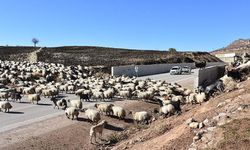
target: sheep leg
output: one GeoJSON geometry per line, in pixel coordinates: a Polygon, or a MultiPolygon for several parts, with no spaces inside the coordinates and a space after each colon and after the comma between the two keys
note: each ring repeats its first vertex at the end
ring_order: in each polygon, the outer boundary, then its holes
{"type": "Polygon", "coordinates": [[[89,140],[91,144],[93,144],[92,140],[93,136],[91,135],[89,140]]]}
{"type": "Polygon", "coordinates": [[[65,113],[66,117],[69,119],[68,113],[65,113]]]}

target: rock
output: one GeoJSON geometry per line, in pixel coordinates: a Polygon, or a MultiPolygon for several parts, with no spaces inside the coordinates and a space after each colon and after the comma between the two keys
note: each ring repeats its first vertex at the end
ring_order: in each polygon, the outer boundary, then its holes
{"type": "Polygon", "coordinates": [[[195,142],[201,139],[201,136],[196,135],[195,137],[194,135],[193,142],[195,142]]]}
{"type": "Polygon", "coordinates": [[[186,120],[186,124],[188,125],[193,122],[194,122],[196,121],[192,118],[190,118],[186,120]]]}
{"type": "Polygon", "coordinates": [[[189,125],[190,128],[198,128],[199,127],[199,123],[197,122],[191,122],[189,125]]]}
{"type": "Polygon", "coordinates": [[[199,136],[201,138],[203,134],[207,132],[206,130],[201,130],[195,134],[197,135],[195,136],[199,136]]]}
{"type": "Polygon", "coordinates": [[[232,100],[233,99],[228,99],[224,101],[228,103],[231,102],[232,100]]]}
{"type": "Polygon", "coordinates": [[[187,150],[198,150],[195,148],[190,148],[187,150]]]}
{"type": "Polygon", "coordinates": [[[199,126],[199,130],[200,129],[204,127],[204,125],[202,121],[201,124],[200,122],[198,128],[199,126]]]}
{"type": "Polygon", "coordinates": [[[241,93],[245,92],[245,89],[241,89],[240,88],[239,93],[241,93]]]}
{"type": "Polygon", "coordinates": [[[220,102],[217,106],[217,107],[221,107],[226,105],[226,102],[220,102]]]}
{"type": "Polygon", "coordinates": [[[209,120],[206,118],[203,122],[204,125],[207,126],[209,125],[209,120]]]}
{"type": "Polygon", "coordinates": [[[215,127],[208,127],[207,129],[208,131],[212,131],[217,128],[215,127]]]}
{"type": "Polygon", "coordinates": [[[218,122],[222,119],[229,118],[229,116],[225,113],[219,113],[217,116],[213,117],[213,121],[214,120],[218,122]]]}
{"type": "Polygon", "coordinates": [[[228,115],[225,113],[219,113],[218,117],[219,116],[220,117],[224,117],[228,115]]]}

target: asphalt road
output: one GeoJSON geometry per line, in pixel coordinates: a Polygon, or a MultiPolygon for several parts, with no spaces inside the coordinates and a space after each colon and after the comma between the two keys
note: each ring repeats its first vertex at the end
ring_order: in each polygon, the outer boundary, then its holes
{"type": "Polygon", "coordinates": [[[138,77],[138,79],[140,79],[144,80],[148,78],[155,80],[162,80],[162,81],[164,80],[168,82],[169,83],[177,83],[181,85],[186,88],[193,89],[194,79],[197,75],[197,73],[198,69],[193,69],[191,74],[175,75],[170,75],[170,73],[166,73],[153,75],[138,77]]]}
{"type": "MultiPolygon", "coordinates": [[[[42,99],[37,106],[37,104],[31,104],[27,101],[26,97],[23,97],[21,103],[17,102],[14,102],[10,101],[10,102],[13,107],[10,111],[10,113],[6,113],[0,112],[0,133],[16,128],[23,126],[40,121],[44,120],[64,114],[64,111],[60,109],[54,109],[53,107],[53,103],[47,98],[42,98],[42,99]]],[[[92,102],[84,102],[83,106],[84,108],[93,106],[95,104],[92,102]]],[[[72,94],[67,94],[66,99],[79,99],[79,98],[72,94]]]]}

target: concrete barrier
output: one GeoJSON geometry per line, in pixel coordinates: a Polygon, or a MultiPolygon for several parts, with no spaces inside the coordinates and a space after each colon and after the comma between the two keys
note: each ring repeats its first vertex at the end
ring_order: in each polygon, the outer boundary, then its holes
{"type": "Polygon", "coordinates": [[[221,64],[222,65],[208,67],[204,69],[198,70],[197,74],[195,74],[194,83],[194,88],[196,88],[201,85],[205,85],[203,84],[209,85],[213,83],[224,75],[225,69],[225,65],[221,64]]]}
{"type": "MultiPolygon", "coordinates": [[[[140,76],[151,75],[156,74],[165,73],[169,72],[172,67],[175,66],[188,66],[194,69],[195,67],[194,63],[173,63],[171,64],[162,64],[144,65],[136,65],[118,66],[113,66],[111,69],[111,75],[114,76],[119,76],[123,75],[130,76],[140,76]],[[137,68],[138,72],[137,73],[135,68],[137,68]]],[[[207,63],[207,66],[215,66],[225,64],[222,62],[211,62],[207,63]]]]}

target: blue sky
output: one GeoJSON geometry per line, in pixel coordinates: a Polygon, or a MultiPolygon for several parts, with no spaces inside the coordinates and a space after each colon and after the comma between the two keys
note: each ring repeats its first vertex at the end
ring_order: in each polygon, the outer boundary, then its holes
{"type": "Polygon", "coordinates": [[[32,45],[31,39],[36,36],[40,41],[39,46],[46,46],[81,45],[89,45],[115,47],[145,49],[152,49],[165,50],[171,47],[181,50],[211,50],[223,47],[236,39],[243,38],[250,38],[250,8],[250,0],[0,0],[0,45],[32,45]]]}

